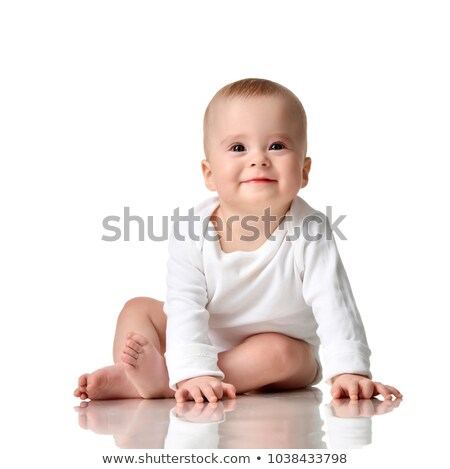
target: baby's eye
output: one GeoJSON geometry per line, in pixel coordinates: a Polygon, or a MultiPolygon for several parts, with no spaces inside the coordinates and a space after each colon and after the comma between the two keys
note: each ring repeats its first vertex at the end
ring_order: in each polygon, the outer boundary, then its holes
{"type": "Polygon", "coordinates": [[[231,151],[236,152],[240,152],[245,151],[245,147],[243,145],[239,144],[236,144],[231,147],[231,151]]]}
{"type": "Polygon", "coordinates": [[[270,146],[270,150],[281,150],[285,148],[284,144],[279,142],[275,142],[277,143],[274,143],[270,146]]]}

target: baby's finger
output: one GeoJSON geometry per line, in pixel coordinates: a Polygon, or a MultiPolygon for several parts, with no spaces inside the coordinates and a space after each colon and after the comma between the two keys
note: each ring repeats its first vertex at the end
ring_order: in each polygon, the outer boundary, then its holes
{"type": "Polygon", "coordinates": [[[386,385],[386,387],[391,394],[393,394],[396,398],[401,399],[403,397],[401,393],[395,388],[391,386],[386,385]]]}
{"type": "Polygon", "coordinates": [[[331,389],[331,394],[334,399],[338,399],[346,397],[346,395],[341,385],[337,383],[334,383],[331,389]]]}
{"type": "Polygon", "coordinates": [[[363,399],[370,399],[373,397],[374,393],[374,384],[371,380],[367,379],[360,381],[359,386],[361,391],[359,396],[363,399]]]}
{"type": "MultiPolygon", "coordinates": [[[[216,380],[209,382],[210,385],[213,390],[214,393],[218,400],[220,400],[223,396],[223,383],[217,380],[216,380]]],[[[210,399],[209,402],[212,402],[210,399]]]]}
{"type": "MultiPolygon", "coordinates": [[[[192,390],[187,388],[182,387],[176,391],[175,396],[176,402],[181,403],[185,402],[189,400],[195,400],[192,394],[192,390]]],[[[201,396],[199,390],[198,392],[201,398],[201,396]]]]}
{"type": "Polygon", "coordinates": [[[347,388],[348,395],[351,400],[358,400],[359,392],[359,385],[358,381],[353,381],[353,380],[348,383],[347,388]]]}
{"type": "MultiPolygon", "coordinates": [[[[201,386],[200,390],[203,395],[210,402],[217,402],[218,398],[215,392],[212,387],[209,383],[202,383],[201,386]]],[[[196,402],[203,402],[203,400],[201,401],[197,401],[199,400],[195,399],[196,402]]]]}
{"type": "Polygon", "coordinates": [[[204,401],[204,399],[201,391],[199,387],[197,386],[193,386],[188,388],[188,391],[193,400],[197,403],[203,403],[204,401]]]}
{"type": "Polygon", "coordinates": [[[391,400],[392,398],[391,393],[387,388],[386,386],[379,382],[374,382],[375,388],[376,391],[383,396],[384,399],[391,400]]]}
{"type": "Polygon", "coordinates": [[[227,383],[222,383],[222,387],[223,395],[231,399],[235,399],[236,397],[236,389],[234,385],[227,383]]]}
{"type": "Polygon", "coordinates": [[[187,391],[183,388],[180,388],[176,390],[174,397],[177,403],[183,403],[187,400],[185,398],[186,392],[187,391]]]}

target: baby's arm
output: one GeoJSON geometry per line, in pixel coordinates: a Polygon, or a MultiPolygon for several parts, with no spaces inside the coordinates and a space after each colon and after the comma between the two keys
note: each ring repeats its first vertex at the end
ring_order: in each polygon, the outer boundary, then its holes
{"type": "Polygon", "coordinates": [[[371,378],[370,367],[370,353],[364,327],[355,301],[347,275],[340,257],[334,237],[330,235],[329,220],[321,213],[322,223],[312,227],[314,239],[306,239],[298,246],[303,248],[299,253],[299,266],[303,271],[303,294],[305,301],[312,309],[317,325],[317,335],[319,336],[323,354],[323,378],[325,382],[330,383],[332,378],[340,375],[349,374],[371,378]]]}
{"type": "Polygon", "coordinates": [[[371,398],[380,394],[386,399],[391,399],[392,395],[401,399],[401,393],[396,389],[378,382],[372,381],[369,361],[370,353],[364,328],[345,270],[338,252],[334,237],[329,235],[332,231],[329,225],[329,221],[322,213],[322,222],[317,229],[319,236],[312,240],[304,241],[303,256],[299,256],[303,263],[303,292],[306,303],[311,306],[318,325],[317,331],[323,348],[324,362],[324,380],[332,384],[331,392],[334,399],[349,397],[352,399],[371,398]]]}
{"type": "Polygon", "coordinates": [[[219,400],[224,394],[231,394],[230,385],[220,382],[224,375],[218,367],[218,354],[216,349],[211,343],[209,337],[209,313],[206,307],[208,300],[202,255],[191,236],[187,224],[180,223],[178,227],[180,236],[175,236],[175,229],[172,230],[169,240],[169,253],[167,281],[167,293],[164,308],[167,317],[165,357],[169,375],[169,386],[176,392],[175,397],[177,401],[192,400],[203,403],[203,397],[219,400]]]}
{"type": "Polygon", "coordinates": [[[382,384],[382,383],[373,381],[366,376],[354,374],[340,374],[331,379],[332,384],[331,393],[334,399],[344,398],[348,397],[352,400],[365,399],[369,399],[380,394],[387,400],[391,400],[393,395],[397,398],[403,398],[402,394],[394,387],[382,384]]]}

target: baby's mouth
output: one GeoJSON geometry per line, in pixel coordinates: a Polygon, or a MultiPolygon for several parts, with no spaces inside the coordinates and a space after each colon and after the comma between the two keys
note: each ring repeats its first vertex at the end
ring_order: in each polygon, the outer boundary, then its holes
{"type": "Polygon", "coordinates": [[[243,182],[247,183],[273,183],[277,181],[267,178],[254,178],[252,179],[250,179],[243,182]]]}

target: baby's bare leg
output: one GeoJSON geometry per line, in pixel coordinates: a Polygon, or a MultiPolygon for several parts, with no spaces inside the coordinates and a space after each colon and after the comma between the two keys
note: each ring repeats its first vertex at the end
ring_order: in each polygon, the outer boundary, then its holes
{"type": "MultiPolygon", "coordinates": [[[[277,333],[261,333],[249,337],[233,349],[219,354],[218,366],[225,374],[224,382],[234,384],[237,394],[255,390],[264,390],[273,391],[303,388],[312,383],[317,373],[317,364],[311,347],[305,342],[277,333]]],[[[119,317],[114,344],[114,361],[121,360],[125,367],[128,378],[135,386],[142,397],[172,397],[175,393],[168,387],[168,376],[164,356],[166,348],[166,317],[163,310],[164,303],[150,298],[135,298],[129,302],[129,307],[124,309],[119,317]]]]}
{"type": "Polygon", "coordinates": [[[237,394],[255,390],[268,390],[273,391],[302,388],[312,383],[317,373],[317,364],[311,348],[306,342],[292,338],[282,334],[274,333],[261,333],[249,337],[238,346],[233,349],[219,354],[219,367],[225,374],[224,381],[235,385],[237,394]]]}
{"type": "Polygon", "coordinates": [[[124,306],[118,318],[113,350],[114,365],[96,370],[95,372],[82,375],[79,379],[78,387],[73,394],[82,399],[108,399],[150,397],[172,397],[174,393],[168,386],[167,371],[163,355],[165,351],[165,315],[162,308],[163,303],[157,300],[142,297],[130,300],[124,306]]]}
{"type": "MultiPolygon", "coordinates": [[[[126,303],[118,319],[113,349],[113,353],[115,365],[98,370],[91,374],[82,375],[79,380],[79,385],[73,394],[84,399],[107,399],[144,397],[148,398],[171,397],[175,394],[168,386],[168,376],[164,356],[166,344],[165,338],[166,318],[163,309],[164,303],[150,298],[134,298],[126,303]]],[[[269,390],[297,389],[309,385],[317,374],[317,365],[309,344],[278,333],[262,333],[247,338],[242,344],[231,350],[219,354],[219,367],[225,374],[224,381],[235,385],[237,394],[258,389],[269,390]]]]}
{"type": "Polygon", "coordinates": [[[158,398],[173,397],[174,393],[169,387],[168,373],[164,357],[165,346],[166,317],[163,310],[164,303],[154,299],[142,297],[131,300],[127,303],[128,307],[123,309],[118,318],[113,348],[113,355],[115,363],[121,363],[129,380],[138,391],[141,397],[148,398],[158,398]]]}

